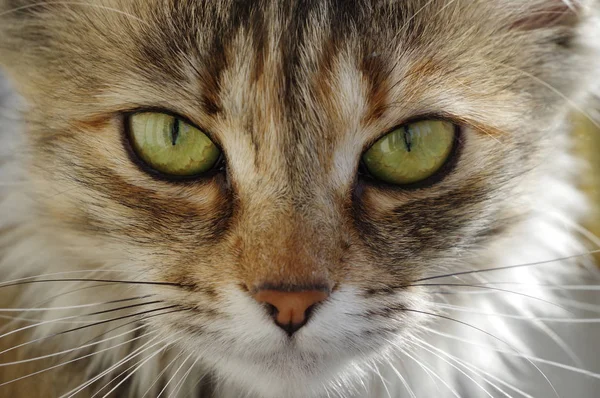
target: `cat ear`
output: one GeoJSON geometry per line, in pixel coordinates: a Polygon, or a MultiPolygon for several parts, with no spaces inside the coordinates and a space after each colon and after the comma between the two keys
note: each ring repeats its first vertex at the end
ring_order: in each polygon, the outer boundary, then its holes
{"type": "Polygon", "coordinates": [[[528,4],[516,14],[517,19],[510,27],[518,30],[533,30],[563,26],[563,27],[576,26],[581,20],[585,10],[586,4],[592,2],[589,0],[523,0],[528,4]]]}

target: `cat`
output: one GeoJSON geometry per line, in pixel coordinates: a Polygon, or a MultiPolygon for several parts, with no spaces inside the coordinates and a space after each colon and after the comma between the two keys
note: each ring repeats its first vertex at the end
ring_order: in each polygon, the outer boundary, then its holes
{"type": "Polygon", "coordinates": [[[589,256],[600,241],[578,224],[589,206],[575,187],[582,165],[570,154],[570,113],[587,112],[600,80],[600,3],[595,0],[213,0],[82,0],[74,1],[0,0],[0,63],[14,93],[3,97],[0,139],[0,306],[4,308],[0,333],[0,389],[2,396],[23,397],[356,397],[595,397],[598,386],[597,274],[589,256]]]}

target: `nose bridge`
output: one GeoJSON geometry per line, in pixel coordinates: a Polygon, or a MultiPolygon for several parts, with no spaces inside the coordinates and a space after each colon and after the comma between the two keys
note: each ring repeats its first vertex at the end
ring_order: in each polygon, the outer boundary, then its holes
{"type": "Polygon", "coordinates": [[[300,286],[329,285],[329,269],[335,256],[336,246],[332,244],[336,239],[330,224],[324,219],[316,220],[307,210],[311,203],[306,201],[302,207],[297,207],[292,199],[283,197],[254,209],[255,214],[246,214],[240,238],[243,240],[242,253],[239,266],[243,269],[247,286],[252,289],[265,285],[295,287],[300,286]]]}

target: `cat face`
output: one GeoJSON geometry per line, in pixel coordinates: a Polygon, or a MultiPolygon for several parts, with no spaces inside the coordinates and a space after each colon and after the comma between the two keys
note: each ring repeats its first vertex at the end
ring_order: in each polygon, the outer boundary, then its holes
{"type": "Polygon", "coordinates": [[[381,357],[394,345],[407,345],[415,324],[427,320],[429,287],[418,281],[445,271],[487,266],[485,249],[527,217],[532,207],[532,186],[568,109],[554,90],[577,96],[591,67],[585,45],[586,7],[556,0],[516,1],[339,1],[305,2],[106,0],[72,4],[2,1],[0,10],[0,59],[28,102],[28,171],[37,200],[41,232],[59,240],[64,250],[90,264],[131,270],[139,280],[164,283],[133,287],[183,311],[147,320],[157,330],[171,335],[223,377],[270,396],[315,393],[333,379],[358,371],[368,360],[381,357]],[[445,121],[454,126],[452,150],[443,166],[425,181],[407,185],[385,182],[365,170],[363,154],[389,132],[420,121],[445,121]],[[221,154],[214,167],[191,178],[173,178],[148,165],[132,144],[131,117],[148,113],[172,115],[207,136],[221,154]],[[285,327],[284,306],[296,324],[292,330],[285,327]]]}

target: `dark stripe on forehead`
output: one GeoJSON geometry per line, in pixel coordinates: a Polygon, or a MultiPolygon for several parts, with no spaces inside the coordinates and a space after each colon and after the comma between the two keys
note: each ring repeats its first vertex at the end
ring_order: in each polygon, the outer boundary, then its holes
{"type": "Polygon", "coordinates": [[[171,85],[174,80],[183,84],[185,88],[194,90],[195,84],[189,81],[190,76],[185,70],[193,70],[198,78],[198,92],[191,93],[199,96],[199,102],[203,104],[206,113],[213,115],[222,111],[220,97],[222,73],[229,67],[232,60],[228,58],[228,51],[241,28],[250,32],[254,43],[262,54],[265,40],[264,6],[262,1],[253,1],[237,0],[230,3],[224,1],[212,2],[194,2],[178,0],[172,0],[169,8],[163,3],[155,4],[156,8],[151,14],[150,22],[157,27],[143,31],[139,41],[139,69],[146,72],[148,79],[159,84],[163,80],[171,85]]]}
{"type": "Polygon", "coordinates": [[[245,26],[249,27],[254,26],[250,22],[252,16],[261,15],[262,13],[258,3],[251,1],[237,0],[232,3],[227,11],[219,10],[217,5],[214,12],[215,16],[214,18],[215,24],[212,28],[212,41],[208,49],[207,53],[203,55],[204,68],[200,77],[203,88],[203,102],[209,115],[213,115],[222,111],[222,106],[220,98],[222,73],[229,67],[231,61],[228,57],[228,50],[232,43],[241,26],[245,26]],[[219,12],[227,14],[223,21],[216,17],[219,12]]]}
{"type": "Polygon", "coordinates": [[[350,0],[331,0],[329,5],[330,13],[330,26],[332,35],[337,38],[342,40],[355,31],[359,30],[362,25],[370,19],[369,16],[372,10],[370,2],[350,0]]]}
{"type": "Polygon", "coordinates": [[[293,88],[297,86],[297,82],[300,77],[298,73],[301,63],[300,49],[305,45],[306,25],[310,15],[314,14],[315,10],[314,6],[309,5],[310,3],[300,1],[296,3],[290,3],[286,6],[284,11],[287,16],[287,27],[283,33],[281,41],[282,63],[282,71],[285,80],[283,95],[288,106],[293,105],[290,102],[291,95],[293,88]]]}

